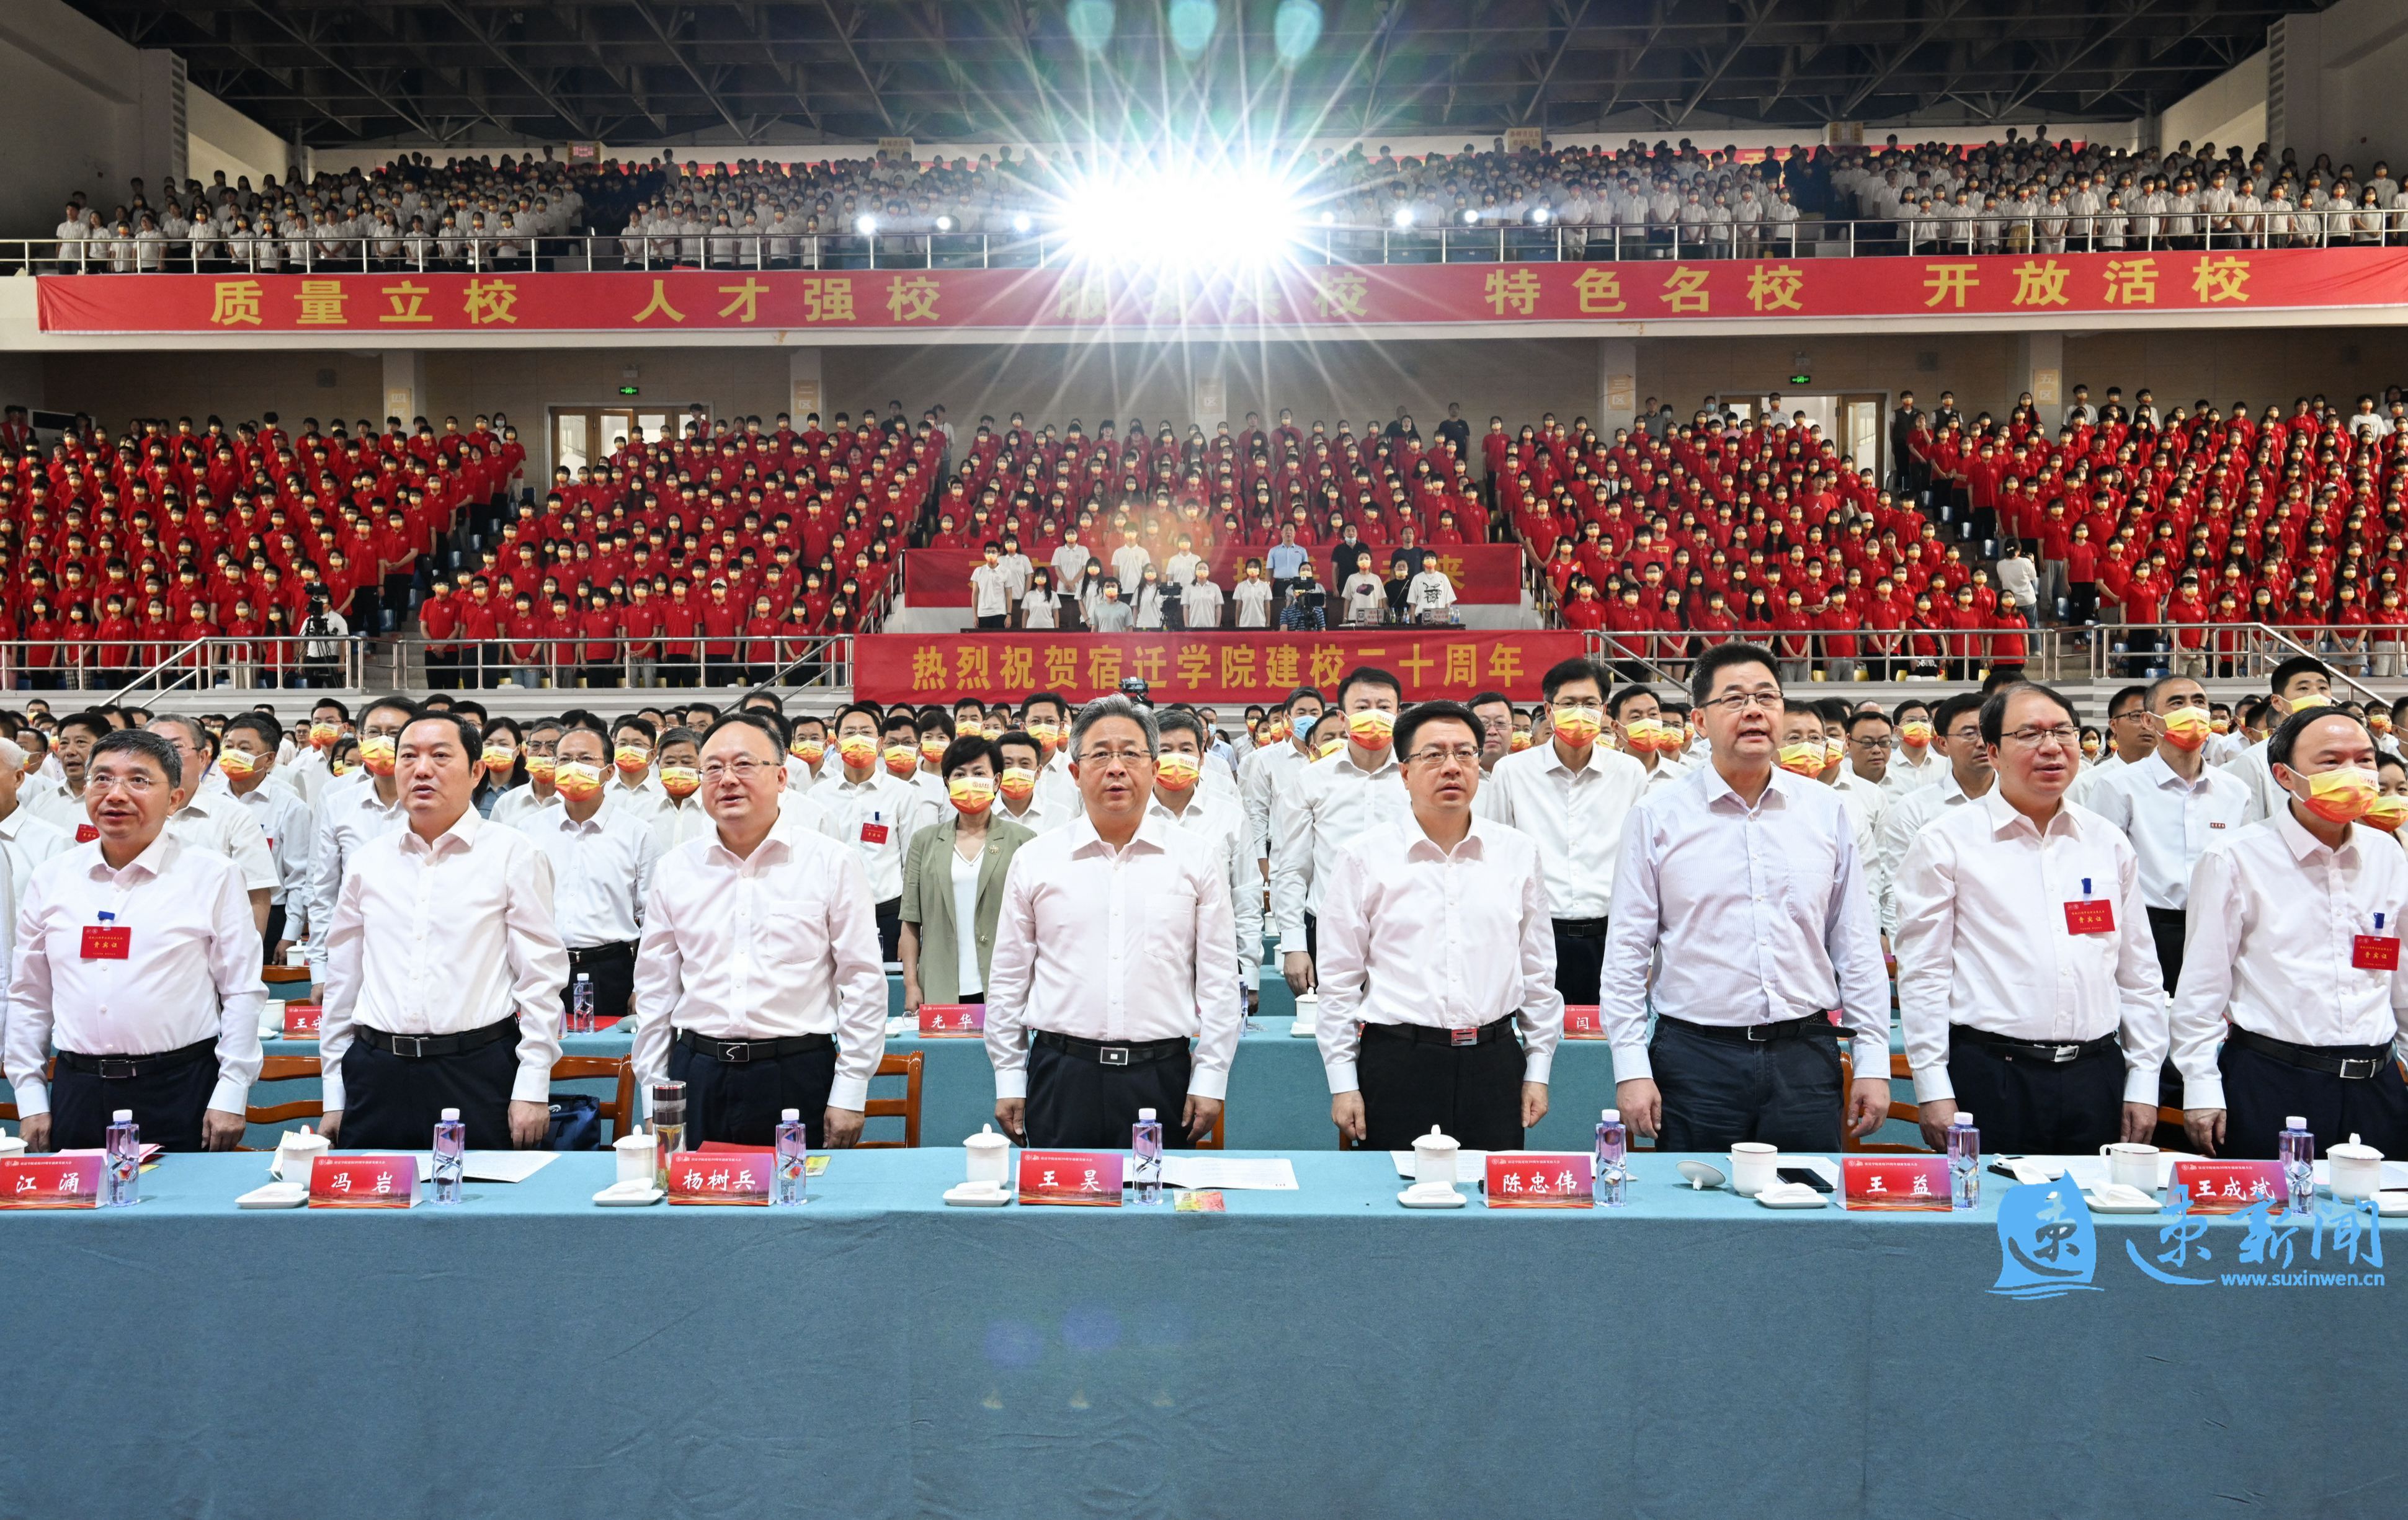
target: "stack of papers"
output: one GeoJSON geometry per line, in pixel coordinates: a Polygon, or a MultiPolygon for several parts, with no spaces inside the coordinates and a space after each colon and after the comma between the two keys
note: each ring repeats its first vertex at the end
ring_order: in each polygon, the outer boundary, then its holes
{"type": "Polygon", "coordinates": [[[1163,1165],[1163,1182],[1169,1187],[1194,1189],[1295,1191],[1298,1188],[1291,1162],[1285,1158],[1228,1158],[1203,1156],[1166,1156],[1163,1165]]]}
{"type": "MultiPolygon", "coordinates": [[[[464,1153],[464,1181],[514,1183],[524,1181],[557,1159],[559,1153],[538,1150],[469,1150],[464,1153]]],[[[423,1183],[430,1182],[435,1173],[432,1154],[422,1154],[419,1158],[419,1176],[423,1183]]]]}

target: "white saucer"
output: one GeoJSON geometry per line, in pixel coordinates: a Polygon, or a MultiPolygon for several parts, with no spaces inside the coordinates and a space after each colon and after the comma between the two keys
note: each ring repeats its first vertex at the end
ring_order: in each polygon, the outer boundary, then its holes
{"type": "Polygon", "coordinates": [[[666,1197],[666,1192],[651,1181],[638,1180],[614,1183],[593,1195],[593,1201],[597,1205],[608,1207],[644,1207],[657,1202],[666,1197]]]}
{"type": "Polygon", "coordinates": [[[1318,1034],[1315,1020],[1303,1017],[1297,1017],[1292,1021],[1288,1033],[1291,1037],[1301,1038],[1314,1038],[1318,1034]]]}
{"type": "Polygon", "coordinates": [[[2408,1191],[2387,1190],[2377,1194],[2380,1213],[2386,1217],[2408,1214],[2408,1191]]]}
{"type": "Polygon", "coordinates": [[[1806,1184],[1781,1183],[1760,1190],[1756,1196],[1756,1200],[1760,1206],[1775,1209],[1819,1209],[1826,1206],[1826,1195],[1806,1184]]]}
{"type": "Polygon", "coordinates": [[[2157,1213],[2160,1212],[2160,1202],[2155,1195],[2127,1184],[2110,1183],[2086,1190],[2084,1197],[2091,1212],[2102,1213],[2157,1213]]]}
{"type": "Polygon", "coordinates": [[[1678,1173],[1696,1190],[1722,1187],[1726,1180],[1723,1172],[1710,1164],[1695,1160],[1684,1160],[1677,1165],[1678,1173]]]}
{"type": "Polygon", "coordinates": [[[992,1183],[964,1183],[947,1190],[941,1197],[945,1205],[960,1207],[998,1207],[1010,1203],[1014,1193],[1003,1184],[992,1183]]]}
{"type": "Polygon", "coordinates": [[[1451,1186],[1432,1186],[1426,1190],[1422,1184],[1417,1183],[1399,1191],[1397,1201],[1407,1208],[1436,1210],[1457,1209],[1467,1205],[1463,1195],[1451,1186]]]}
{"type": "Polygon", "coordinates": [[[236,1200],[238,1208],[249,1210],[265,1210],[287,1209],[303,1206],[308,1201],[308,1190],[306,1183],[272,1182],[242,1195],[236,1200]]]}

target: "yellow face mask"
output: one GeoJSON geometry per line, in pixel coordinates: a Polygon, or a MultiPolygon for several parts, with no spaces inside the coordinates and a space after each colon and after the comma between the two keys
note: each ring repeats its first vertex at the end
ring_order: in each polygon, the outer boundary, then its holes
{"type": "Polygon", "coordinates": [[[1509,740],[1509,753],[1518,753],[1526,751],[1531,747],[1533,740],[1530,731],[1517,728],[1512,732],[1509,740]]]}
{"type": "Polygon", "coordinates": [[[357,768],[352,763],[346,761],[333,761],[330,766],[331,774],[337,777],[343,777],[348,775],[357,768]]]}
{"type": "Polygon", "coordinates": [[[1166,752],[1158,757],[1156,775],[1157,783],[1168,791],[1182,793],[1193,789],[1200,778],[1200,767],[1196,757],[1180,753],[1166,752]]]}
{"type": "Polygon", "coordinates": [[[899,778],[909,778],[916,771],[919,762],[918,753],[912,746],[898,743],[885,747],[882,755],[888,772],[899,778]]]}
{"type": "Polygon", "coordinates": [[[664,764],[660,768],[659,774],[664,792],[672,798],[682,799],[697,792],[700,782],[700,771],[695,767],[664,764]]]}
{"type": "Polygon", "coordinates": [[[339,736],[339,724],[321,722],[313,724],[308,730],[308,741],[312,747],[322,751],[331,748],[339,736]]]}
{"type": "Polygon", "coordinates": [[[1060,730],[1058,725],[1049,723],[1029,724],[1025,730],[1039,744],[1045,757],[1049,758],[1059,749],[1060,730]]]}
{"type": "Polygon", "coordinates": [[[993,780],[983,777],[958,775],[947,782],[948,796],[953,806],[963,814],[973,815],[986,812],[992,806],[996,795],[996,785],[993,780]]]}
{"type": "Polygon", "coordinates": [[[567,761],[557,764],[554,774],[554,785],[563,796],[575,801],[588,800],[601,794],[605,781],[605,772],[600,765],[585,762],[567,761]]]}
{"type": "Polygon", "coordinates": [[[1551,709],[1551,725],[1555,735],[1576,750],[1587,747],[1595,741],[1602,727],[1601,718],[1596,710],[1582,707],[1567,705],[1551,709]]]}
{"type": "Polygon", "coordinates": [[[1934,738],[1935,730],[1929,722],[1912,719],[1899,726],[1899,735],[1900,741],[1907,746],[1919,749],[1928,747],[1934,738]]]}
{"type": "Polygon", "coordinates": [[[1784,744],[1778,750],[1777,762],[1781,768],[1801,776],[1817,777],[1825,767],[1823,743],[1819,738],[1784,744]]]}
{"type": "Polygon", "coordinates": [[[2379,779],[2373,771],[2357,767],[2344,767],[2308,776],[2308,795],[2300,799],[2307,810],[2330,823],[2351,823],[2364,816],[2379,794],[2379,779]]]}
{"type": "Polygon", "coordinates": [[[1845,744],[1843,740],[1833,738],[1827,736],[1823,741],[1824,754],[1824,768],[1828,769],[1840,764],[1845,758],[1845,744]]]}
{"type": "Polygon", "coordinates": [[[393,736],[367,736],[360,740],[361,760],[364,767],[372,776],[388,777],[394,773],[396,758],[396,741],[393,736]]]}
{"type": "Polygon", "coordinates": [[[2408,796],[2379,796],[2369,804],[2367,810],[2358,821],[2388,833],[2396,833],[2408,819],[2408,796]]]}
{"type": "Polygon", "coordinates": [[[867,769],[877,758],[877,746],[874,740],[867,736],[853,735],[838,739],[838,752],[842,763],[855,769],[867,769]]]}
{"type": "Polygon", "coordinates": [[[222,772],[231,779],[248,778],[258,767],[254,758],[245,752],[229,748],[222,752],[219,757],[219,764],[222,772]]]}
{"type": "Polygon", "coordinates": [[[1316,748],[1316,755],[1320,758],[1326,758],[1336,753],[1344,747],[1345,740],[1341,738],[1332,738],[1321,742],[1316,748]]]}
{"type": "Polygon", "coordinates": [[[1020,767],[1008,767],[1002,771],[998,785],[1001,795],[1015,802],[1032,796],[1036,783],[1035,770],[1020,767]]]}
{"type": "Polygon", "coordinates": [[[526,757],[526,767],[530,778],[536,782],[549,783],[554,776],[557,763],[554,756],[530,753],[526,757]]]}
{"type": "Polygon", "coordinates": [[[925,760],[933,763],[941,761],[950,742],[940,735],[932,735],[922,739],[920,743],[920,754],[925,760]]]}
{"type": "Polygon", "coordinates": [[[614,750],[613,762],[616,767],[623,775],[632,779],[641,773],[650,766],[651,758],[649,751],[639,746],[621,745],[614,750]]]}
{"type": "Polygon", "coordinates": [[[2176,749],[2188,753],[2198,750],[2207,741],[2213,731],[2212,720],[2205,710],[2186,706],[2164,716],[2165,731],[2164,741],[2176,749]]]}
{"type": "Polygon", "coordinates": [[[815,767],[824,760],[826,751],[826,745],[822,739],[796,739],[790,746],[790,753],[808,766],[815,767]]]}
{"type": "Polygon", "coordinates": [[[481,752],[480,758],[488,772],[498,778],[506,776],[515,767],[516,753],[507,748],[496,746],[487,746],[481,752]]]}
{"type": "Polygon", "coordinates": [[[2295,713],[2318,708],[2330,704],[2331,699],[2328,695],[2309,694],[2288,699],[2291,710],[2295,713]]]}
{"type": "Polygon", "coordinates": [[[1349,714],[1347,719],[1348,734],[1354,741],[1368,751],[1383,751],[1390,745],[1397,715],[1381,710],[1371,709],[1349,714]]]}

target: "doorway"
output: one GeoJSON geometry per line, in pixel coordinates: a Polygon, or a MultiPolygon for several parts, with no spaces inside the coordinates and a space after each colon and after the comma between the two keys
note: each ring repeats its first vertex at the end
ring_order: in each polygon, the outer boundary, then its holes
{"type": "Polygon", "coordinates": [[[566,467],[572,474],[584,466],[605,464],[624,441],[630,444],[661,441],[671,419],[666,411],[642,410],[625,407],[554,407],[551,409],[551,468],[566,467]]]}

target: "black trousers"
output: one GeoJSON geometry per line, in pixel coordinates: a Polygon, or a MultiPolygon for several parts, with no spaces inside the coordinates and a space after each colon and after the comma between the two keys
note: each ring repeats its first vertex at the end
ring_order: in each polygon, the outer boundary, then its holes
{"type": "Polygon", "coordinates": [[[283,930],[288,918],[285,904],[271,904],[263,933],[263,948],[264,955],[272,954],[277,943],[283,936],[283,930]]]}
{"type": "Polygon", "coordinates": [[[1390,1032],[1387,1025],[1366,1025],[1357,1055],[1357,1078],[1364,1105],[1367,1147],[1375,1150],[1407,1150],[1435,1126],[1467,1148],[1492,1151],[1520,1149],[1525,1137],[1519,1117],[1525,1053],[1510,1030],[1484,1043],[1458,1047],[1390,1032]]]}
{"type": "Polygon", "coordinates": [[[899,962],[900,895],[874,905],[874,913],[881,948],[882,962],[891,963],[899,962]]]}
{"type": "Polygon", "coordinates": [[[346,1150],[408,1152],[427,1148],[443,1109],[459,1109],[468,1149],[511,1150],[508,1109],[518,1068],[519,1034],[515,1027],[502,1038],[470,1051],[419,1058],[403,1057],[356,1038],[341,1057],[345,1101],[338,1140],[346,1150]]]}
{"type": "Polygon", "coordinates": [[[564,1017],[570,1011],[576,978],[580,973],[589,976],[594,993],[594,1011],[597,1020],[632,1016],[631,1003],[636,955],[631,945],[624,954],[599,955],[572,965],[568,982],[563,985],[562,1003],[564,1017]]]}
{"type": "Polygon", "coordinates": [[[671,1044],[668,1066],[669,1078],[685,1083],[688,1145],[710,1141],[755,1146],[774,1145],[776,1126],[784,1109],[797,1109],[812,1149],[825,1145],[824,1119],[836,1067],[835,1047],[746,1062],[725,1062],[695,1052],[681,1041],[671,1044]]]}
{"type": "Polygon", "coordinates": [[[1605,920],[1593,921],[1595,933],[1588,932],[1587,925],[1568,932],[1568,921],[1555,920],[1553,929],[1557,962],[1556,978],[1558,991],[1567,1005],[1592,1006],[1599,1001],[1603,950],[1606,942],[1605,920]]]}
{"type": "Polygon", "coordinates": [[[2396,1062],[2386,1060],[2374,1077],[2352,1080],[2300,1068],[2257,1050],[2241,1048],[2228,1041],[2218,1056],[2227,1107],[2226,1139],[2219,1154],[2235,1159],[2278,1159],[2277,1139],[2288,1116],[2304,1116],[2321,1155],[2354,1134],[2389,1157],[2408,1155],[2408,1087],[2396,1062]]]}
{"type": "Polygon", "coordinates": [[[1749,1043],[1721,1040],[1660,1018],[1650,1046],[1650,1062],[1663,1102],[1656,1148],[1673,1151],[1717,1152],[1742,1141],[1759,1141],[1799,1152],[1837,1152],[1842,1142],[1842,1066],[1837,1031],[1749,1043]]]}
{"type": "Polygon", "coordinates": [[[1977,1042],[1952,1029],[1947,1069],[1957,1107],[1971,1113],[1985,1152],[2094,1155],[2101,1145],[2119,1141],[2126,1068],[2119,1051],[2055,1065],[2022,1053],[1977,1042]]]}
{"type": "Polygon", "coordinates": [[[1317,916],[1309,911],[1304,914],[1304,920],[1307,954],[1313,963],[1317,972],[1318,966],[1317,944],[1317,916]]]}
{"type": "Polygon", "coordinates": [[[2183,962],[2186,923],[2186,911],[2151,907],[2146,909],[2166,989],[2169,994],[2176,993],[2183,962]]]}
{"type": "Polygon", "coordinates": [[[981,614],[976,619],[977,628],[981,631],[995,631],[1004,629],[1007,625],[1008,614],[981,614]]]}
{"type": "Polygon", "coordinates": [[[1190,1143],[1182,1120],[1192,1065],[1190,1053],[1124,1066],[1109,1066],[1032,1041],[1028,1054],[1025,1122],[1027,1146],[1047,1149],[1127,1149],[1140,1109],[1152,1109],[1163,1126],[1166,1149],[1182,1149],[1190,1143]]]}
{"type": "Polygon", "coordinates": [[[50,1086],[51,1144],[56,1150],[101,1148],[115,1110],[131,1110],[143,1142],[160,1144],[172,1153],[202,1150],[202,1119],[221,1071],[213,1046],[210,1054],[163,1070],[148,1071],[133,1078],[114,1079],[71,1070],[64,1061],[57,1065],[50,1086]]]}

